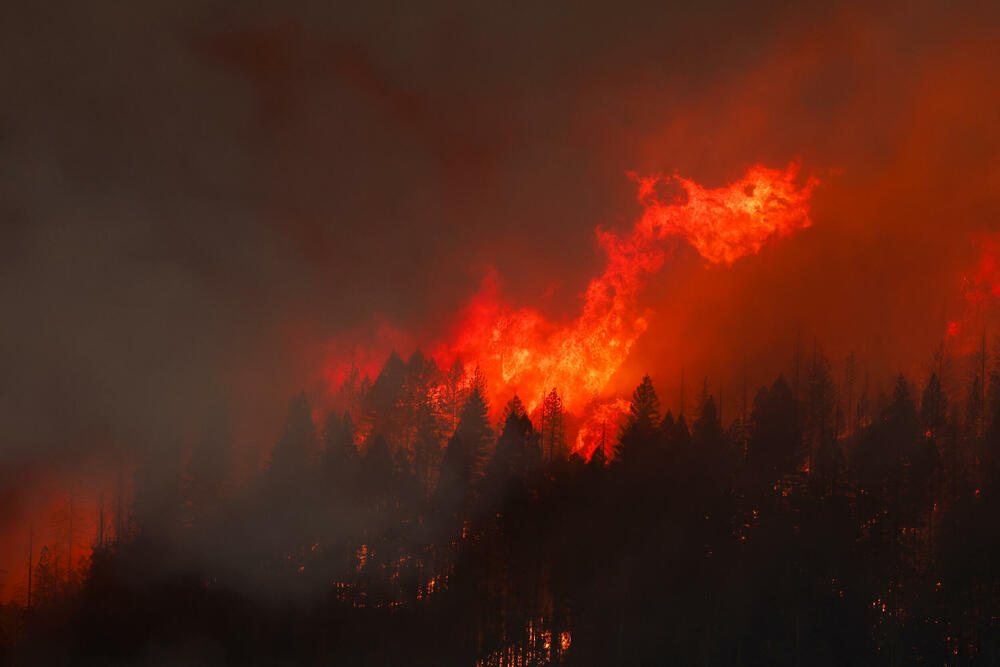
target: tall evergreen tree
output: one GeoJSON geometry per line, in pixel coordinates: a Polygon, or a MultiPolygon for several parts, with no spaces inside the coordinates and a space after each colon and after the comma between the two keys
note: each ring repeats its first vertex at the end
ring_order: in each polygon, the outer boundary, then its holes
{"type": "Polygon", "coordinates": [[[550,461],[564,458],[566,454],[565,447],[565,418],[562,399],[555,387],[544,397],[542,409],[542,440],[541,444],[543,455],[550,461]]]}
{"type": "Polygon", "coordinates": [[[445,422],[448,418],[441,414],[435,398],[430,392],[425,392],[419,399],[415,414],[416,426],[413,449],[414,457],[414,467],[415,475],[426,497],[430,494],[435,482],[435,473],[440,461],[442,450],[442,441],[446,426],[445,422]]]}
{"type": "Polygon", "coordinates": [[[483,473],[485,458],[493,437],[488,418],[485,378],[477,367],[465,404],[461,411],[457,426],[446,447],[442,464],[439,494],[439,504],[443,504],[447,513],[467,509],[474,496],[478,482],[483,473]]]}
{"type": "Polygon", "coordinates": [[[719,417],[714,397],[709,392],[706,380],[699,402],[698,417],[692,426],[691,433],[692,455],[694,459],[694,472],[701,479],[703,484],[710,484],[713,490],[722,489],[727,484],[735,459],[719,417]]]}
{"type": "Polygon", "coordinates": [[[498,507],[502,502],[522,488],[531,462],[531,442],[535,436],[532,424],[519,398],[515,396],[505,407],[501,433],[497,440],[495,452],[486,472],[486,501],[498,507]]]}
{"type": "Polygon", "coordinates": [[[34,569],[33,594],[33,602],[37,607],[44,608],[51,606],[61,599],[64,588],[64,582],[62,577],[61,554],[58,549],[48,546],[42,546],[37,565],[34,569]]]}
{"type": "Polygon", "coordinates": [[[792,390],[783,377],[779,376],[769,388],[761,387],[754,400],[751,416],[750,438],[747,447],[747,462],[759,480],[773,482],[794,471],[805,460],[805,451],[803,446],[799,414],[799,405],[792,390]]]}
{"type": "Polygon", "coordinates": [[[615,456],[627,466],[641,466],[655,463],[662,451],[658,430],[660,425],[659,400],[650,378],[647,374],[634,391],[625,423],[620,433],[615,456]]]}
{"type": "Polygon", "coordinates": [[[366,394],[365,402],[366,408],[366,417],[369,421],[371,434],[379,434],[386,438],[391,449],[405,442],[406,436],[406,397],[407,365],[394,349],[366,394]]]}
{"type": "Polygon", "coordinates": [[[445,414],[450,418],[449,431],[452,434],[457,427],[460,414],[468,392],[465,368],[459,359],[455,359],[444,379],[444,402],[445,414]]]}
{"type": "Polygon", "coordinates": [[[323,430],[323,442],[324,446],[323,457],[325,483],[330,491],[337,493],[345,492],[351,489],[358,468],[359,454],[355,443],[356,431],[349,411],[345,411],[339,416],[335,411],[331,411],[325,422],[323,430]]]}
{"type": "Polygon", "coordinates": [[[817,345],[806,373],[802,407],[802,419],[803,434],[810,457],[815,456],[820,446],[827,440],[836,435],[836,426],[834,417],[836,397],[834,385],[828,361],[817,345]]]}
{"type": "Polygon", "coordinates": [[[277,443],[272,453],[269,469],[272,474],[291,479],[302,476],[308,467],[316,451],[316,436],[311,407],[304,391],[292,400],[277,443]]]}

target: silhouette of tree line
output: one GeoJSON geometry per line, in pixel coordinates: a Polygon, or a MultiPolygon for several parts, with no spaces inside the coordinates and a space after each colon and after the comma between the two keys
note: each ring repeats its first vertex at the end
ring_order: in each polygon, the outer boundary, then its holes
{"type": "Polygon", "coordinates": [[[792,373],[761,387],[726,426],[706,382],[693,410],[664,413],[649,375],[636,388],[622,425],[588,459],[567,451],[565,414],[557,388],[546,394],[533,420],[517,395],[504,404],[498,424],[491,422],[485,377],[456,365],[444,372],[418,351],[405,361],[394,352],[373,382],[352,374],[339,393],[341,408],[329,413],[318,430],[306,395],[294,397],[267,465],[244,484],[235,484],[231,438],[223,420],[206,428],[182,470],[165,474],[153,460],[136,470],[132,506],[99,541],[78,573],[59,565],[59,555],[43,547],[32,570],[28,600],[3,609],[2,656],[15,664],[151,664],[542,665],[803,665],[998,664],[1000,658],[1000,363],[991,368],[984,343],[961,401],[948,394],[952,365],[939,349],[931,375],[920,388],[900,374],[890,391],[873,397],[852,354],[836,374],[820,350],[797,356],[792,373]]]}

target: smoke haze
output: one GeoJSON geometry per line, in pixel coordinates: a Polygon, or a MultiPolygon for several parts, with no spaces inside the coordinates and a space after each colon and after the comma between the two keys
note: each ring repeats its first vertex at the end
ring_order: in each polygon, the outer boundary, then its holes
{"type": "MultiPolygon", "coordinates": [[[[26,516],[47,513],[41,500],[53,475],[87,479],[94,462],[176,457],[218,413],[232,422],[240,466],[247,472],[273,447],[289,398],[302,389],[322,395],[324,361],[339,341],[382,338],[406,352],[439,337],[494,268],[505,298],[556,319],[573,317],[588,281],[603,266],[594,228],[629,229],[642,212],[627,174],[679,173],[709,188],[736,181],[753,164],[781,166],[795,159],[823,181],[812,197],[812,227],[726,267],[707,266],[692,247],[679,247],[644,297],[654,315],[611,385],[623,392],[649,371],[669,406],[676,402],[680,374],[733,385],[748,364],[752,384],[769,381],[795,339],[821,342],[836,361],[854,349],[875,374],[923,371],[948,322],[963,315],[962,276],[976,266],[982,234],[1000,230],[1000,195],[996,3],[846,3],[806,9],[798,3],[596,4],[438,4],[244,3],[238,12],[219,2],[98,3],[63,6],[9,4],[0,10],[0,309],[4,315],[0,341],[0,541],[20,539],[26,516]]],[[[114,484],[102,478],[88,493],[114,484]]]]}

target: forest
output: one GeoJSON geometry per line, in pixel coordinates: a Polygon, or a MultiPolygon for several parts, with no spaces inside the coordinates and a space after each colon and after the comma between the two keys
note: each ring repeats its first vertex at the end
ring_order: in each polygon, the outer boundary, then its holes
{"type": "Polygon", "coordinates": [[[120,496],[102,507],[93,553],[69,566],[59,544],[35,547],[26,596],[2,608],[2,656],[9,664],[470,665],[807,665],[996,664],[1000,655],[1000,476],[1000,360],[984,344],[969,357],[969,377],[939,348],[921,384],[901,375],[877,394],[853,355],[834,364],[819,350],[796,354],[792,368],[743,398],[740,413],[724,421],[708,383],[676,413],[664,409],[649,375],[638,382],[623,420],[607,430],[593,452],[572,451],[558,388],[551,390],[531,416],[519,396],[493,407],[482,372],[442,371],[419,351],[405,360],[394,352],[373,381],[348,378],[328,415],[314,410],[305,392],[292,400],[273,451],[245,484],[233,475],[232,438],[225,423],[213,424],[194,442],[178,474],[159,475],[151,461],[119,474],[120,496]]]}
{"type": "Polygon", "coordinates": [[[1000,665],[1000,0],[530,2],[229,0],[0,3],[0,667],[545,667],[689,666],[868,667],[1000,665]]]}

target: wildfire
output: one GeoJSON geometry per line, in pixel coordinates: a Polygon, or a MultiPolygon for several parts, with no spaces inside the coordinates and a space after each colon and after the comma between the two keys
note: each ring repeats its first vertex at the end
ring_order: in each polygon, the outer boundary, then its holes
{"type": "MultiPolygon", "coordinates": [[[[612,434],[625,403],[616,399],[600,401],[611,379],[647,327],[652,311],[638,300],[647,278],[661,268],[671,249],[670,239],[683,238],[710,264],[729,265],[741,257],[758,252],[768,242],[810,225],[810,197],[818,182],[816,178],[799,179],[800,164],[794,162],[780,170],[754,165],[740,180],[719,188],[707,188],[680,176],[637,177],[638,199],[644,211],[628,234],[597,228],[596,239],[606,255],[605,270],[591,280],[582,296],[581,315],[568,322],[554,322],[532,307],[513,307],[501,299],[495,273],[487,276],[478,292],[465,309],[452,338],[433,347],[433,356],[444,369],[460,358],[470,374],[478,366],[485,375],[495,405],[518,393],[531,413],[537,409],[546,393],[557,387],[567,411],[587,418],[575,441],[575,450],[594,449],[603,432],[612,434]],[[660,190],[671,189],[676,195],[662,199],[660,190]]],[[[338,376],[337,370],[326,369],[326,377],[338,376]]],[[[345,366],[341,357],[333,369],[345,366]]]]}
{"type": "Polygon", "coordinates": [[[11,505],[7,524],[0,533],[0,604],[14,600],[25,606],[39,603],[37,589],[40,578],[48,578],[52,586],[70,591],[81,581],[95,546],[117,538],[123,529],[122,508],[127,509],[126,489],[116,485],[113,477],[94,476],[85,483],[58,473],[34,479],[35,486],[21,508],[11,505]],[[31,594],[32,586],[37,592],[31,594]]]}
{"type": "Polygon", "coordinates": [[[588,416],[578,431],[574,444],[573,451],[586,454],[589,458],[598,448],[602,448],[602,452],[607,460],[612,458],[614,439],[617,433],[618,424],[622,416],[628,412],[629,402],[621,398],[617,398],[597,403],[588,413],[588,416]]]}
{"type": "Polygon", "coordinates": [[[648,275],[659,271],[670,249],[664,241],[675,236],[685,238],[710,264],[728,264],[745,255],[758,252],[766,242],[810,225],[809,200],[817,181],[813,177],[798,185],[799,164],[793,163],[783,170],[754,165],[741,180],[724,187],[709,190],[680,176],[638,178],[638,197],[645,210],[628,235],[597,229],[597,238],[608,259],[603,273],[591,280],[584,294],[581,316],[567,324],[552,323],[534,308],[513,308],[499,300],[495,281],[491,275],[468,308],[456,340],[439,348],[435,357],[457,357],[481,366],[493,391],[505,396],[517,391],[532,411],[548,389],[559,388],[568,411],[577,412],[603,391],[647,326],[650,311],[639,304],[638,297],[648,275]],[[667,201],[659,199],[657,184],[676,185],[682,194],[667,201]]]}

